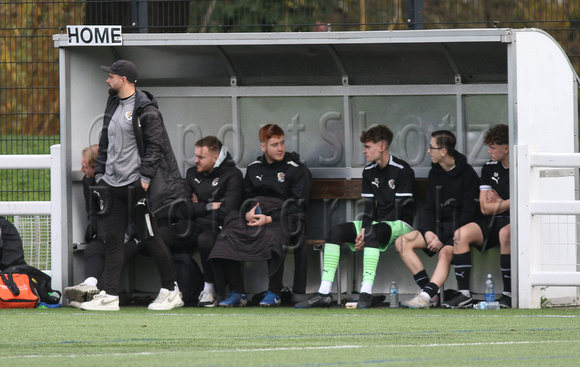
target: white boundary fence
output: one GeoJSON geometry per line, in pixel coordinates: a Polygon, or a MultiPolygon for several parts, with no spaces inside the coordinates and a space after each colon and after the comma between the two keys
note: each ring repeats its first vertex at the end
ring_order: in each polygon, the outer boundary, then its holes
{"type": "MultiPolygon", "coordinates": [[[[540,308],[540,287],[550,286],[580,287],[578,218],[580,218],[580,202],[577,198],[577,178],[580,165],[580,153],[539,153],[527,146],[517,146],[516,183],[514,187],[517,193],[517,237],[512,239],[517,245],[512,247],[517,253],[517,266],[518,308],[540,308]],[[541,217],[546,215],[565,216],[571,217],[575,227],[564,245],[571,249],[566,264],[555,264],[556,270],[544,270],[542,263],[542,250],[541,217]],[[572,168],[566,176],[575,176],[573,186],[567,184],[566,191],[571,200],[542,200],[540,168],[572,168]]],[[[0,215],[49,215],[51,219],[51,269],[47,272],[53,277],[53,288],[61,290],[67,267],[64,240],[61,223],[63,219],[61,198],[62,180],[61,145],[53,145],[50,155],[0,155],[0,169],[51,169],[51,201],[37,202],[0,202],[0,215]]],[[[551,237],[558,234],[548,233],[551,237]]]]}
{"type": "Polygon", "coordinates": [[[66,267],[63,263],[64,256],[63,251],[67,250],[63,243],[63,236],[61,228],[62,215],[61,196],[61,145],[55,145],[50,148],[50,155],[0,155],[0,169],[51,169],[50,179],[51,187],[51,201],[24,201],[0,202],[0,215],[47,215],[51,217],[50,242],[51,240],[51,270],[42,269],[48,274],[52,276],[52,287],[61,291],[62,279],[66,267]]]}
{"type": "Polygon", "coordinates": [[[517,146],[517,162],[516,183],[517,197],[517,247],[512,246],[512,250],[517,250],[519,308],[539,308],[541,304],[541,288],[546,286],[580,287],[578,232],[578,218],[580,218],[580,202],[577,198],[577,179],[580,166],[580,153],[540,153],[528,146],[517,146]],[[565,218],[563,225],[559,223],[548,227],[540,221],[547,216],[556,216],[565,218]],[[560,262],[546,266],[546,258],[560,250],[564,255],[560,257],[560,262]],[[546,200],[546,196],[565,196],[571,198],[562,200],[546,200]],[[556,179],[547,185],[540,181],[556,179]],[[542,233],[542,228],[549,229],[546,233],[542,233]],[[566,168],[561,170],[555,170],[551,168],[566,168]],[[550,168],[543,171],[539,168],[550,168]]]}

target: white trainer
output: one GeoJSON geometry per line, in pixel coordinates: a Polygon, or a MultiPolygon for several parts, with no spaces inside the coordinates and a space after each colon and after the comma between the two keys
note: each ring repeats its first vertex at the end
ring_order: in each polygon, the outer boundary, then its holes
{"type": "Polygon", "coordinates": [[[198,307],[214,307],[217,305],[217,301],[215,293],[211,291],[202,291],[200,294],[199,298],[198,307]]]}
{"type": "Polygon", "coordinates": [[[165,288],[161,288],[158,296],[148,307],[149,310],[170,310],[174,308],[184,306],[184,302],[183,302],[178,288],[176,287],[174,291],[170,291],[165,288]]]}
{"type": "Polygon", "coordinates": [[[80,306],[81,310],[100,311],[119,311],[119,297],[117,296],[108,295],[105,291],[101,291],[100,293],[94,296],[92,300],[87,302],[83,302],[80,306]]]}
{"type": "Polygon", "coordinates": [[[400,304],[404,307],[407,307],[413,309],[422,309],[429,308],[430,302],[430,298],[427,293],[423,292],[418,293],[413,299],[406,301],[405,301],[400,304]]]}
{"type": "Polygon", "coordinates": [[[74,301],[82,303],[83,302],[91,301],[95,295],[99,294],[100,290],[96,287],[85,283],[81,283],[74,286],[64,288],[64,294],[66,298],[70,301],[74,301]]]}
{"type": "Polygon", "coordinates": [[[69,306],[74,308],[78,308],[80,309],[82,303],[80,302],[74,301],[70,301],[69,304],[69,306]]]}

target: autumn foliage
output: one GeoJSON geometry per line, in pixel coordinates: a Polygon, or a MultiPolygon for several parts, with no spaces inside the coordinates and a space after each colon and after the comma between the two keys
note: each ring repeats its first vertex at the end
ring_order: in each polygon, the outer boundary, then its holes
{"type": "MultiPolygon", "coordinates": [[[[59,75],[58,50],[53,47],[52,36],[71,24],[122,24],[125,32],[139,31],[132,26],[130,1],[92,0],[87,1],[3,0],[0,4],[0,84],[0,139],[5,135],[59,135],[59,75]]],[[[382,30],[407,29],[407,0],[196,0],[192,1],[148,1],[150,32],[226,32],[267,31],[311,31],[316,23],[330,24],[330,31],[353,30],[382,30]]],[[[578,30],[580,23],[580,0],[440,0],[423,2],[423,29],[443,28],[533,27],[545,29],[559,42],[570,57],[575,69],[579,70],[580,43],[578,30]]]]}

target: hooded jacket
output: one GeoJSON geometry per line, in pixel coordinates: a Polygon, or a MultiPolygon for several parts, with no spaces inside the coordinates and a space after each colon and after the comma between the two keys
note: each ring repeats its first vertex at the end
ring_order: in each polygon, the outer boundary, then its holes
{"type": "MultiPolygon", "coordinates": [[[[166,130],[164,125],[162,116],[158,109],[157,101],[151,93],[137,89],[134,110],[132,116],[132,123],[141,162],[140,175],[144,181],[149,181],[150,185],[148,189],[149,203],[151,211],[155,213],[167,207],[177,200],[184,198],[185,193],[175,156],[166,130]]],[[[106,171],[108,142],[108,127],[120,100],[118,96],[110,96],[107,102],[99,144],[99,148],[95,168],[95,175],[98,181],[106,171]]]]}
{"type": "Polygon", "coordinates": [[[196,222],[204,227],[210,227],[213,223],[219,226],[223,225],[224,218],[232,211],[237,211],[242,203],[243,187],[243,177],[242,173],[236,166],[231,156],[227,151],[227,147],[223,146],[217,161],[211,172],[205,172],[199,173],[195,166],[188,169],[186,174],[185,185],[185,189],[190,215],[196,222]],[[216,210],[207,210],[207,204],[211,202],[221,202],[220,208],[216,210]],[[198,202],[194,204],[191,200],[192,194],[196,195],[198,202]]]}
{"type": "Polygon", "coordinates": [[[424,208],[423,225],[423,232],[430,231],[437,233],[438,224],[443,223],[452,223],[456,229],[479,218],[479,179],[477,174],[471,165],[467,163],[467,159],[463,154],[456,152],[454,157],[455,159],[455,167],[446,172],[438,163],[432,163],[432,167],[428,176],[428,190],[424,208]]]}

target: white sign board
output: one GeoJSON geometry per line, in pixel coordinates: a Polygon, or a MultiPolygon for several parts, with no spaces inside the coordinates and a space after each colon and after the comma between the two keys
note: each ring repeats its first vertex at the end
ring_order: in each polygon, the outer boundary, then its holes
{"type": "Polygon", "coordinates": [[[67,26],[67,36],[69,45],[82,46],[84,45],[89,46],[122,46],[122,26],[67,26]]]}

